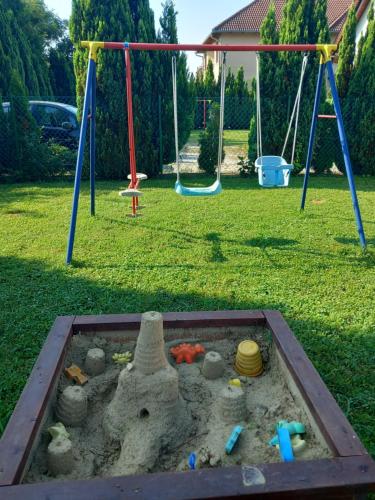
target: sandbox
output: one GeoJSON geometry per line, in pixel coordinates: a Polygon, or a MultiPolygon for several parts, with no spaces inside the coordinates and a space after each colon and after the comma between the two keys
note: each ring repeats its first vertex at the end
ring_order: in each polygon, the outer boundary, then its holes
{"type": "Polygon", "coordinates": [[[74,498],[204,498],[268,495],[292,497],[351,498],[354,493],[364,493],[375,485],[375,468],[373,462],[280,314],[275,311],[224,311],[192,313],[164,313],[163,345],[152,336],[139,337],[141,315],[57,318],[0,443],[0,498],[53,498],[63,494],[74,498]],[[304,449],[295,454],[295,462],[282,463],[279,451],[268,443],[275,434],[275,424],[281,420],[303,422],[306,428],[304,449]],[[257,377],[239,376],[234,367],[237,347],[243,340],[253,340],[259,345],[263,362],[263,372],[257,377]],[[202,345],[207,353],[215,352],[222,361],[220,372],[211,378],[203,368],[205,354],[198,355],[193,363],[177,364],[170,350],[182,342],[202,345]],[[47,430],[59,420],[64,421],[72,449],[68,466],[52,464],[47,452],[52,437],[47,430]],[[68,378],[63,370],[72,365],[87,368],[88,382],[81,386],[68,378]],[[235,408],[236,400],[225,400],[228,382],[234,379],[240,382],[241,408],[235,408]],[[244,429],[232,453],[225,453],[225,445],[235,425],[241,423],[244,429]],[[128,352],[135,356],[130,365],[114,363],[113,354],[128,352]],[[82,398],[82,402],[72,407],[63,398],[67,388],[73,397],[82,398]],[[197,471],[189,468],[190,454],[195,453],[197,471]],[[148,345],[151,337],[156,344],[148,345]]]}

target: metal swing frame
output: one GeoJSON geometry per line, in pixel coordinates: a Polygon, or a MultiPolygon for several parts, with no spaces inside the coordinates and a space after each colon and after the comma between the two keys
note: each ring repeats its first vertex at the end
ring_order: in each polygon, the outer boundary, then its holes
{"type": "MultiPolygon", "coordinates": [[[[96,63],[98,50],[120,50],[125,51],[129,75],[131,67],[130,51],[138,50],[153,51],[212,51],[213,47],[209,44],[171,44],[83,41],[80,46],[89,49],[89,58],[81,125],[74,186],[73,200],[67,250],[66,263],[71,265],[73,253],[77,219],[82,171],[88,123],[90,118],[90,215],[95,216],[95,164],[96,160],[95,149],[96,95],[96,63]]],[[[290,44],[288,45],[215,45],[214,50],[224,52],[319,52],[321,56],[309,141],[304,182],[301,203],[301,211],[305,208],[317,123],[319,115],[319,107],[324,77],[327,72],[333,99],[339,134],[349,186],[360,244],[362,248],[366,248],[366,240],[357,195],[347,139],[334,74],[332,57],[338,46],[331,44],[290,44]]],[[[127,102],[129,122],[129,129],[133,129],[132,104],[131,87],[127,85],[127,102]]],[[[137,182],[136,175],[135,154],[130,153],[132,182],[137,182]]],[[[135,153],[134,134],[132,145],[135,153]]]]}

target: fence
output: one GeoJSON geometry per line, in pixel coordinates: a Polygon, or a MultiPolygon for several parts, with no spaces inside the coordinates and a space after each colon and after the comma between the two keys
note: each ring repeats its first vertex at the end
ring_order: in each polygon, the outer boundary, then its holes
{"type": "MultiPolygon", "coordinates": [[[[225,102],[224,137],[224,160],[222,169],[224,173],[237,174],[241,171],[253,171],[252,165],[257,155],[256,138],[256,104],[249,97],[241,99],[237,97],[233,98],[227,97],[225,102]]],[[[321,104],[315,143],[312,171],[317,173],[331,171],[337,173],[344,172],[344,165],[337,127],[333,105],[328,101],[321,104]]],[[[181,171],[190,173],[199,172],[204,160],[204,155],[210,156],[212,152],[201,146],[205,141],[201,139],[209,133],[210,121],[215,122],[214,111],[219,104],[218,99],[200,97],[196,99],[194,117],[194,127],[187,142],[180,151],[181,171]]],[[[286,109],[275,109],[275,103],[270,99],[262,99],[263,154],[270,154],[281,155],[285,137],[293,105],[291,100],[286,109]],[[279,120],[274,120],[276,114],[279,120]]],[[[354,172],[358,174],[369,173],[375,174],[375,165],[372,152],[368,150],[366,166],[370,161],[371,165],[365,172],[358,144],[358,132],[354,134],[353,123],[359,123],[358,117],[353,116],[353,110],[358,110],[358,98],[347,99],[342,104],[343,117],[350,146],[354,172]]],[[[295,172],[297,173],[304,168],[311,122],[313,103],[303,103],[301,109],[300,122],[297,143],[295,163],[295,172]]],[[[285,153],[286,159],[290,161],[293,132],[292,128],[291,138],[285,153]]],[[[174,163],[171,168],[176,169],[174,163]]],[[[375,132],[373,135],[375,143],[375,132]]]]}
{"type": "Polygon", "coordinates": [[[74,97],[38,98],[20,96],[16,97],[7,98],[3,99],[0,111],[0,178],[14,180],[38,180],[64,173],[74,168],[79,135],[79,126],[74,97]]]}
{"type": "MultiPolygon", "coordinates": [[[[35,98],[15,97],[4,99],[0,111],[0,180],[36,180],[73,172],[75,165],[79,133],[79,125],[75,103],[75,97],[60,97],[50,98],[35,98]]],[[[255,106],[248,96],[243,98],[226,97],[224,123],[224,152],[223,173],[239,174],[239,158],[243,159],[242,168],[248,159],[254,160],[256,153],[255,106]]],[[[218,136],[217,114],[219,104],[218,99],[200,97],[195,100],[194,114],[191,121],[194,125],[186,144],[180,144],[181,171],[194,173],[207,164],[207,157],[213,157],[216,164],[218,136]]],[[[332,119],[319,120],[313,166],[319,172],[328,170],[335,165],[343,171],[344,166],[338,137],[336,120],[332,119]]],[[[369,142],[365,149],[359,145],[358,135],[360,128],[354,130],[353,123],[361,123],[357,116],[353,115],[354,110],[358,110],[358,99],[343,102],[343,112],[350,146],[354,172],[375,174],[372,145],[375,141],[369,142]]],[[[273,130],[272,125],[272,116],[275,111],[271,101],[263,100],[262,105],[263,112],[262,119],[264,130],[264,154],[281,154],[284,130],[273,130]]],[[[311,109],[301,109],[301,124],[296,161],[296,171],[304,167],[311,115],[311,109]]],[[[161,142],[169,140],[168,146],[173,152],[173,128],[156,135],[155,150],[162,152],[167,146],[161,142]]],[[[321,115],[334,116],[333,106],[326,102],[321,108],[321,115]]],[[[284,129],[288,124],[290,109],[276,111],[285,114],[284,129]]],[[[164,172],[175,172],[175,162],[164,167],[164,172]]],[[[127,139],[124,131],[125,157],[127,139]]],[[[160,118],[154,129],[159,131],[160,118]]],[[[286,160],[290,157],[287,149],[286,160]]],[[[136,145],[141,152],[141,144],[136,145]]],[[[162,109],[162,114],[167,112],[162,109]]]]}

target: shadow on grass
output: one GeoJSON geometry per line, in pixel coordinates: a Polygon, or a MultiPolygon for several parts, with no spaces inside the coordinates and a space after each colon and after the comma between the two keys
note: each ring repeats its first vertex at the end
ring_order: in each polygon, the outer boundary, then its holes
{"type": "MultiPolygon", "coordinates": [[[[221,247],[223,244],[230,245],[231,253],[235,252],[247,255],[251,252],[251,248],[262,250],[272,265],[279,269],[283,267],[291,267],[282,265],[276,259],[271,256],[270,251],[275,251],[289,253],[291,258],[290,262],[292,267],[293,263],[294,254],[304,254],[309,257],[314,257],[322,259],[325,261],[324,265],[330,266],[334,262],[335,265],[342,265],[346,266],[348,262],[355,264],[362,267],[373,267],[375,256],[370,252],[361,252],[358,240],[353,238],[353,244],[355,241],[358,249],[358,253],[348,254],[322,252],[303,245],[304,242],[292,239],[282,238],[275,236],[261,236],[244,240],[240,238],[236,239],[223,237],[218,233],[208,233],[212,236],[197,236],[192,233],[188,233],[186,229],[182,230],[174,229],[161,223],[150,225],[142,221],[142,228],[155,232],[172,234],[175,238],[174,246],[177,248],[182,248],[178,243],[178,239],[187,245],[193,245],[197,242],[211,242],[213,246],[209,262],[225,262],[229,260],[222,252],[221,247]],[[249,250],[244,252],[244,248],[250,249],[249,250]]],[[[117,224],[120,226],[127,226],[127,222],[122,219],[116,219],[103,216],[99,216],[104,220],[112,224],[117,224]]],[[[180,265],[190,269],[202,266],[180,265]]],[[[84,267],[84,263],[79,265],[77,261],[72,264],[84,267]]],[[[160,266],[163,267],[171,267],[167,264],[160,266]]],[[[369,240],[370,245],[373,240],[369,240]]],[[[86,264],[90,267],[92,264],[86,264]]],[[[160,267],[159,264],[154,267],[160,267]]]]}
{"type": "MultiPolygon", "coordinates": [[[[48,332],[56,316],[65,315],[100,314],[142,312],[147,310],[172,311],[247,309],[276,309],[283,312],[297,336],[301,340],[308,355],[315,365],[368,448],[375,454],[375,399],[372,391],[375,375],[372,363],[373,343],[373,330],[369,327],[368,332],[352,326],[338,328],[335,322],[316,320],[309,311],[301,312],[299,320],[290,316],[293,303],[275,301],[271,298],[259,301],[250,292],[246,298],[220,296],[220,289],[214,296],[200,292],[184,292],[182,283],[180,292],[172,292],[165,288],[147,291],[147,283],[137,289],[124,286],[124,282],[120,280],[121,285],[113,283],[112,275],[108,276],[108,281],[76,276],[73,268],[51,268],[37,260],[25,260],[13,257],[0,257],[0,294],[2,298],[1,335],[2,341],[0,369],[0,429],[4,427],[13,409],[48,332]]],[[[221,259],[220,234],[210,233],[206,237],[213,245],[212,257],[221,259]]]]}
{"type": "Polygon", "coordinates": [[[297,240],[281,238],[273,237],[258,237],[254,238],[244,241],[244,245],[249,247],[266,248],[270,247],[271,248],[281,248],[290,247],[299,244],[297,240]]]}
{"type": "MultiPolygon", "coordinates": [[[[335,237],[334,240],[341,244],[348,245],[353,245],[358,246],[359,242],[360,241],[356,238],[340,237],[335,237]]],[[[367,245],[375,245],[375,238],[369,238],[371,239],[366,239],[367,245]]]]}
{"type": "Polygon", "coordinates": [[[218,233],[208,233],[206,236],[206,240],[212,243],[210,262],[225,262],[228,260],[224,255],[222,251],[221,246],[220,234],[218,233]]]}

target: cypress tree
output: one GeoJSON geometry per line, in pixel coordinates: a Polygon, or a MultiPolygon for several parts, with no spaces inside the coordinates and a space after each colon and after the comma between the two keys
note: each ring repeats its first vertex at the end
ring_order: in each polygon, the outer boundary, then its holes
{"type": "Polygon", "coordinates": [[[373,157],[373,153],[375,146],[375,140],[373,132],[373,124],[375,121],[375,105],[373,97],[375,92],[375,22],[373,14],[373,7],[371,7],[369,17],[369,23],[360,55],[358,59],[350,80],[347,96],[344,102],[344,116],[353,118],[347,121],[347,127],[350,132],[349,137],[350,149],[355,173],[375,175],[375,163],[373,157]]]}
{"type": "MultiPolygon", "coordinates": [[[[206,130],[202,131],[199,139],[200,151],[198,162],[200,168],[210,174],[214,174],[218,161],[219,135],[220,109],[220,105],[216,103],[213,103],[210,109],[209,117],[206,130]]],[[[222,160],[224,161],[225,156],[224,147],[223,149],[222,160]]]]}
{"type": "Polygon", "coordinates": [[[8,129],[9,133],[7,142],[11,155],[8,161],[8,172],[11,176],[13,180],[19,181],[36,180],[42,179],[48,176],[48,149],[46,145],[40,143],[40,131],[29,111],[28,104],[27,92],[17,72],[13,71],[11,75],[9,88],[10,98],[10,109],[8,113],[8,129]]]}
{"type": "MultiPolygon", "coordinates": [[[[174,140],[173,106],[171,68],[173,53],[168,51],[161,51],[158,55],[158,61],[160,77],[159,91],[162,102],[162,121],[164,161],[169,162],[173,160],[175,155],[174,140]]],[[[191,81],[191,76],[188,70],[187,63],[187,59],[184,53],[176,53],[177,63],[178,114],[179,120],[179,144],[181,148],[187,141],[193,126],[193,119],[195,100],[195,96],[194,81],[191,81]]],[[[158,34],[158,42],[175,44],[178,43],[177,28],[177,14],[173,0],[167,0],[163,5],[163,11],[159,21],[161,29],[158,34]]]]}
{"type": "MultiPolygon", "coordinates": [[[[235,76],[229,67],[226,80],[225,111],[225,120],[224,124],[226,129],[232,129],[236,128],[236,96],[235,98],[236,90],[236,80],[235,76]]],[[[219,93],[220,96],[220,90],[219,93]]]]}
{"type": "Polygon", "coordinates": [[[8,141],[9,141],[8,118],[3,109],[1,95],[0,96],[0,178],[7,174],[8,174],[8,168],[10,164],[9,161],[10,153],[8,141]]]}
{"type": "Polygon", "coordinates": [[[61,96],[74,98],[73,102],[67,102],[70,104],[75,104],[75,80],[73,62],[73,46],[68,36],[64,36],[55,46],[50,48],[48,56],[49,62],[49,73],[53,94],[56,98],[61,96]]]}
{"type": "Polygon", "coordinates": [[[237,76],[235,82],[235,104],[234,108],[237,116],[234,125],[234,129],[247,129],[250,119],[251,111],[250,96],[247,82],[245,81],[244,72],[244,68],[241,66],[238,71],[237,76]]]}
{"type": "MultiPolygon", "coordinates": [[[[329,43],[330,39],[327,17],[327,0],[315,0],[315,2],[294,0],[287,0],[284,8],[280,31],[280,44],[329,43]]],[[[320,54],[310,54],[305,76],[302,96],[298,138],[296,148],[295,164],[302,167],[306,155],[316,83],[316,78],[320,54]]],[[[280,53],[281,73],[285,77],[277,79],[281,82],[278,90],[280,94],[280,109],[288,109],[288,115],[282,123],[279,116],[279,126],[285,135],[293,103],[296,95],[300,77],[301,67],[301,54],[290,52],[280,53]]],[[[287,149],[286,156],[291,150],[287,149]]]]}
{"type": "Polygon", "coordinates": [[[217,87],[215,78],[214,74],[213,63],[211,59],[208,62],[206,70],[204,74],[204,97],[208,99],[216,99],[217,97],[217,87]]]}
{"type": "MultiPolygon", "coordinates": [[[[156,42],[153,12],[149,7],[148,0],[136,1],[117,1],[104,3],[97,0],[73,0],[73,8],[70,26],[71,37],[76,49],[73,59],[77,84],[78,104],[82,106],[87,64],[87,51],[80,48],[79,44],[81,40],[125,40],[145,42],[156,42]]],[[[97,165],[97,172],[101,177],[119,179],[123,179],[129,171],[126,106],[124,57],[121,51],[99,51],[97,65],[97,102],[98,106],[97,121],[97,150],[98,154],[97,165]]],[[[159,171],[157,132],[158,103],[155,94],[158,84],[157,65],[152,61],[156,56],[145,51],[130,53],[132,58],[134,122],[138,170],[153,175],[159,171]]]]}
{"type": "Polygon", "coordinates": [[[349,11],[345,25],[342,40],[339,49],[339,57],[338,66],[336,74],[337,85],[339,96],[342,98],[346,96],[348,90],[349,82],[353,70],[356,48],[356,28],[357,22],[354,2],[349,11]]]}
{"type": "MultiPolygon", "coordinates": [[[[285,120],[285,116],[281,116],[281,112],[285,113],[285,106],[280,110],[279,102],[283,96],[281,92],[281,85],[280,81],[282,70],[279,53],[275,52],[268,52],[260,54],[260,87],[261,101],[262,123],[262,135],[264,154],[279,155],[281,146],[283,139],[281,132],[282,128],[281,123],[285,120]]],[[[279,37],[276,20],[275,3],[271,2],[269,9],[260,29],[261,44],[279,44],[279,37]]],[[[251,119],[251,127],[249,141],[256,140],[256,119],[251,119]]],[[[249,147],[249,157],[251,158],[251,152],[256,151],[256,144],[249,147]]],[[[256,112],[256,91],[254,82],[254,112],[256,112]]]]}

